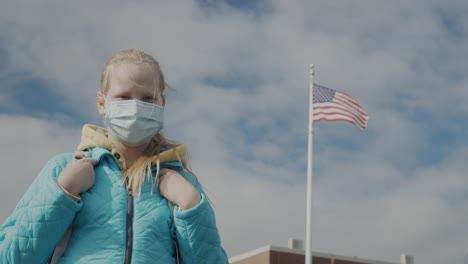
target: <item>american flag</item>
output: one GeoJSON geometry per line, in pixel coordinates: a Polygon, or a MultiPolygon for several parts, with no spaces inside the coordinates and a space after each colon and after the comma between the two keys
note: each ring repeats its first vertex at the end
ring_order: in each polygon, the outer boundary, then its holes
{"type": "Polygon", "coordinates": [[[366,127],[368,122],[368,115],[354,99],[347,94],[315,84],[314,83],[313,90],[314,88],[313,99],[313,121],[318,122],[323,120],[330,121],[345,121],[353,124],[363,131],[366,127]]]}

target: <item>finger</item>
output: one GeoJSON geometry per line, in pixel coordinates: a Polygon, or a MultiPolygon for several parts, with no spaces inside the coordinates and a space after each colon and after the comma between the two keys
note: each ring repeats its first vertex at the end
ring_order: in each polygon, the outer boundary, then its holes
{"type": "Polygon", "coordinates": [[[166,177],[169,173],[170,175],[171,170],[170,169],[162,168],[161,167],[159,174],[159,179],[160,185],[162,184],[163,186],[166,182],[166,177]]]}
{"type": "Polygon", "coordinates": [[[160,168],[160,174],[166,174],[170,172],[172,170],[165,168],[160,168]]]}
{"type": "Polygon", "coordinates": [[[72,161],[73,162],[75,162],[82,159],[83,157],[83,155],[79,154],[74,154],[72,161]]]}
{"type": "Polygon", "coordinates": [[[73,157],[73,161],[79,160],[85,158],[89,157],[89,152],[87,151],[76,151],[75,153],[74,151],[73,157]]]}
{"type": "Polygon", "coordinates": [[[92,158],[87,158],[88,157],[80,159],[84,162],[88,162],[89,163],[94,167],[98,164],[98,161],[96,159],[92,158]]]}
{"type": "Polygon", "coordinates": [[[160,176],[162,176],[175,173],[177,172],[171,169],[164,168],[160,168],[160,176]]]}

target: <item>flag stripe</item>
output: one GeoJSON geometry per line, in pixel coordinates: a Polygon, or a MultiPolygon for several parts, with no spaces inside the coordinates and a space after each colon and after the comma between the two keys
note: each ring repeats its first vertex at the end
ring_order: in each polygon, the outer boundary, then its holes
{"type": "Polygon", "coordinates": [[[357,101],[347,94],[342,92],[318,85],[314,84],[313,89],[314,89],[313,104],[312,108],[313,120],[314,122],[325,121],[345,121],[353,124],[362,130],[366,128],[369,117],[367,113],[365,112],[357,101]]]}
{"type": "Polygon", "coordinates": [[[314,121],[324,116],[335,116],[333,115],[345,117],[351,119],[349,120],[353,120],[353,122],[361,126],[366,126],[367,121],[362,121],[358,119],[354,116],[349,114],[337,111],[331,111],[323,112],[325,111],[321,111],[319,112],[315,112],[314,115],[314,121]]]}
{"type": "Polygon", "coordinates": [[[318,104],[312,108],[315,109],[324,109],[337,108],[341,110],[349,112],[351,114],[355,115],[360,118],[359,119],[363,120],[367,120],[368,119],[368,115],[362,115],[360,111],[354,110],[356,109],[346,107],[341,104],[335,103],[323,103],[322,104],[318,104]]]}
{"type": "Polygon", "coordinates": [[[361,108],[361,106],[351,97],[345,93],[337,91],[336,93],[336,97],[343,98],[345,100],[350,102],[356,106],[356,107],[361,108]]]}
{"type": "Polygon", "coordinates": [[[368,115],[364,112],[360,110],[363,108],[361,108],[349,103],[349,101],[345,101],[339,98],[334,97],[333,101],[336,101],[352,109],[354,109],[354,110],[359,112],[359,114],[367,116],[368,115]]]}
{"type": "Polygon", "coordinates": [[[358,125],[351,120],[344,118],[338,118],[322,117],[324,118],[316,119],[318,120],[313,122],[326,121],[332,122],[337,121],[345,121],[355,125],[357,127],[362,130],[366,129],[365,128],[365,127],[358,125]]]}
{"type": "MultiPolygon", "coordinates": [[[[357,117],[360,120],[364,122],[368,120],[368,116],[359,115],[359,112],[352,109],[348,109],[340,105],[334,104],[330,104],[330,106],[314,106],[313,110],[315,111],[321,109],[338,109],[346,112],[357,117]]],[[[324,103],[323,105],[325,105],[324,103]]]]}
{"type": "Polygon", "coordinates": [[[365,126],[367,122],[367,120],[360,120],[355,116],[354,116],[342,111],[338,111],[328,110],[326,111],[315,111],[314,114],[317,117],[314,117],[314,121],[315,120],[323,115],[341,115],[347,117],[351,119],[356,123],[362,126],[365,126]]]}
{"type": "Polygon", "coordinates": [[[315,123],[315,119],[323,117],[324,116],[336,116],[349,118],[349,120],[351,120],[355,123],[360,126],[364,126],[364,128],[366,124],[367,123],[360,120],[356,117],[343,112],[344,111],[320,111],[322,112],[318,112],[314,113],[315,118],[314,117],[314,121],[315,123]]]}
{"type": "Polygon", "coordinates": [[[318,119],[315,121],[314,122],[324,121],[328,121],[332,122],[337,121],[345,121],[353,124],[359,128],[359,129],[363,130],[366,128],[362,126],[360,126],[358,125],[351,120],[343,118],[334,118],[326,117],[325,115],[325,117],[318,119]]]}

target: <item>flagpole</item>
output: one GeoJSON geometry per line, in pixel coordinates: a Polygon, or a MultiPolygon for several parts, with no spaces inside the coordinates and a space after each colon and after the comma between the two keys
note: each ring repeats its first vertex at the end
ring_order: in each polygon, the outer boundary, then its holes
{"type": "Polygon", "coordinates": [[[312,264],[312,256],[311,235],[311,231],[312,201],[312,165],[313,143],[313,85],[314,69],[314,65],[310,64],[310,77],[309,100],[309,114],[308,137],[308,156],[307,179],[307,208],[306,229],[306,233],[305,264],[312,264]]]}

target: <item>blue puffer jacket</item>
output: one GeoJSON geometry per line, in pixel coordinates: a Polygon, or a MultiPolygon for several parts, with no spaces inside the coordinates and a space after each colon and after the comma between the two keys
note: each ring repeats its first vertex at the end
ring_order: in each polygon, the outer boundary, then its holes
{"type": "MultiPolygon", "coordinates": [[[[72,225],[72,234],[66,250],[59,263],[125,263],[125,256],[131,254],[131,264],[149,263],[161,263],[165,264],[176,263],[172,228],[175,227],[179,249],[183,263],[228,263],[226,253],[222,247],[216,224],[213,210],[206,198],[198,181],[188,173],[177,170],[200,191],[202,198],[200,204],[186,211],[179,211],[175,205],[172,216],[166,199],[160,195],[158,188],[154,188],[151,195],[151,183],[147,182],[143,185],[140,198],[129,196],[121,180],[122,159],[108,143],[102,144],[105,140],[95,131],[95,127],[88,126],[83,129],[85,141],[84,146],[90,151],[91,157],[99,161],[98,165],[95,169],[95,185],[87,192],[81,194],[81,201],[76,202],[64,193],[54,180],[71,160],[71,153],[63,154],[52,158],[42,170],[20,201],[13,213],[0,229],[0,263],[47,263],[58,243],[69,226],[72,225]],[[89,145],[102,145],[92,147],[89,145]]],[[[161,167],[169,167],[176,170],[180,168],[179,162],[171,160],[172,153],[163,153],[166,161],[161,163],[161,167]]]]}

